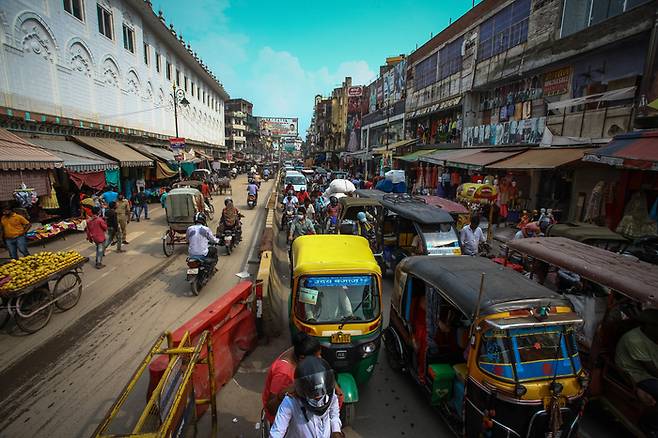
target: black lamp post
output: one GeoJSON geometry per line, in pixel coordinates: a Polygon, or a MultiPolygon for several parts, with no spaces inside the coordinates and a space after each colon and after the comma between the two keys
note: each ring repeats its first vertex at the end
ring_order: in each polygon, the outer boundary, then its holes
{"type": "Polygon", "coordinates": [[[177,88],[175,84],[173,86],[173,92],[170,96],[172,97],[173,101],[174,108],[175,126],[175,132],[177,139],[179,136],[178,124],[177,115],[177,107],[179,104],[184,107],[187,107],[190,103],[185,96],[185,92],[182,88],[177,88]]]}

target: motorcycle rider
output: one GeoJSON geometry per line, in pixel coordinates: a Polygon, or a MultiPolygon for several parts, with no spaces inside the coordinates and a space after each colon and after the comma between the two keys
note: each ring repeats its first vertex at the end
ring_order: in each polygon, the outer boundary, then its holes
{"type": "Polygon", "coordinates": [[[304,186],[302,186],[297,194],[297,198],[299,202],[300,206],[304,204],[306,200],[310,201],[310,197],[304,186]]]}
{"type": "Polygon", "coordinates": [[[258,186],[253,179],[249,179],[249,183],[247,187],[247,190],[248,196],[253,195],[255,199],[256,204],[257,203],[259,187],[258,186]]]}
{"type": "Polygon", "coordinates": [[[285,221],[287,220],[286,213],[289,210],[295,212],[297,208],[298,202],[297,198],[294,196],[294,192],[292,190],[288,191],[286,197],[282,201],[283,211],[281,227],[283,230],[285,221]]]}
{"type": "Polygon", "coordinates": [[[342,425],[339,412],[338,398],[335,392],[335,379],[334,374],[327,362],[320,358],[313,356],[307,356],[297,366],[295,371],[294,394],[287,394],[280,405],[270,432],[270,438],[305,438],[309,437],[326,438],[335,438],[344,436],[341,431],[342,425]]]}
{"type": "Polygon", "coordinates": [[[338,203],[338,198],[335,196],[330,196],[330,200],[329,204],[325,208],[325,213],[326,217],[325,222],[325,232],[330,229],[331,225],[337,224],[339,213],[339,209],[340,207],[338,203]]]}
{"type": "Polygon", "coordinates": [[[217,229],[217,234],[221,236],[226,229],[234,230],[237,236],[237,241],[241,241],[241,223],[240,218],[244,217],[235,206],[231,197],[226,197],[224,201],[225,207],[222,211],[221,217],[217,229]]]}
{"type": "Polygon", "coordinates": [[[297,215],[296,219],[292,222],[291,227],[289,232],[288,241],[291,242],[298,237],[305,235],[315,234],[315,229],[312,221],[306,217],[306,209],[303,207],[299,207],[297,211],[297,215]]]}
{"type": "Polygon", "coordinates": [[[199,212],[195,214],[194,221],[194,225],[188,227],[186,234],[188,245],[188,256],[191,258],[203,258],[206,262],[216,263],[218,258],[217,253],[217,249],[213,246],[209,246],[209,242],[218,244],[220,240],[216,238],[206,224],[206,218],[204,213],[199,212]]]}

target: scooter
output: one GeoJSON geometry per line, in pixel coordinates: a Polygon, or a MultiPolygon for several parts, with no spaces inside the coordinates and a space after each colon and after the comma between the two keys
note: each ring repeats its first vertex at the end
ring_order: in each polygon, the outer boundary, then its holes
{"type": "Polygon", "coordinates": [[[248,194],[247,200],[247,204],[250,209],[252,209],[256,206],[257,202],[257,198],[256,195],[250,194],[248,194]]]}
{"type": "Polygon", "coordinates": [[[187,265],[186,280],[190,285],[191,291],[194,296],[198,296],[200,291],[208,282],[215,273],[216,269],[215,268],[218,261],[218,258],[209,259],[205,257],[189,257],[186,259],[187,265]]]}

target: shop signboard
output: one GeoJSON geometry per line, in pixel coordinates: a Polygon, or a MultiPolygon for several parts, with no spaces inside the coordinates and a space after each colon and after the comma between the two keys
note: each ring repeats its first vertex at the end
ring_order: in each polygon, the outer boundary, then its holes
{"type": "Polygon", "coordinates": [[[298,137],[298,118],[285,118],[263,117],[258,117],[258,124],[261,134],[261,135],[277,137],[298,137]]]}
{"type": "Polygon", "coordinates": [[[363,88],[359,86],[351,86],[353,87],[348,87],[347,93],[349,98],[350,97],[358,97],[362,96],[363,90],[363,88]]]}
{"type": "Polygon", "coordinates": [[[183,154],[185,146],[185,138],[181,138],[175,137],[177,138],[170,138],[169,140],[170,144],[170,148],[174,154],[175,161],[183,161],[183,154]]]}
{"type": "Polygon", "coordinates": [[[568,93],[572,71],[571,67],[567,67],[552,71],[544,75],[544,81],[543,92],[544,96],[554,96],[568,93]]]}

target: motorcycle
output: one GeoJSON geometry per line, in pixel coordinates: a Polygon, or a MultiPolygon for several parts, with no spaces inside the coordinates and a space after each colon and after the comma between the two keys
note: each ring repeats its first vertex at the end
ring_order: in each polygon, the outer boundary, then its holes
{"type": "Polygon", "coordinates": [[[294,219],[295,215],[295,211],[294,207],[287,207],[284,211],[282,217],[282,225],[281,229],[287,234],[290,230],[291,224],[294,219]]]}
{"type": "Polygon", "coordinates": [[[233,170],[231,170],[230,173],[230,175],[232,179],[236,179],[237,177],[237,171],[233,170]]]}
{"type": "Polygon", "coordinates": [[[200,291],[208,282],[214,274],[216,270],[215,268],[219,258],[210,259],[203,257],[189,257],[186,259],[187,265],[186,280],[190,285],[191,291],[194,296],[198,296],[200,291]]]}
{"type": "Polygon", "coordinates": [[[256,195],[250,194],[249,194],[247,198],[247,204],[250,209],[252,209],[256,206],[257,200],[257,199],[256,195]]]}
{"type": "Polygon", "coordinates": [[[226,248],[226,255],[230,255],[232,251],[239,242],[239,237],[237,232],[232,229],[225,229],[222,236],[221,241],[226,248]]]}
{"type": "Polygon", "coordinates": [[[324,234],[337,234],[337,218],[333,216],[331,216],[326,220],[325,225],[324,234]]]}

